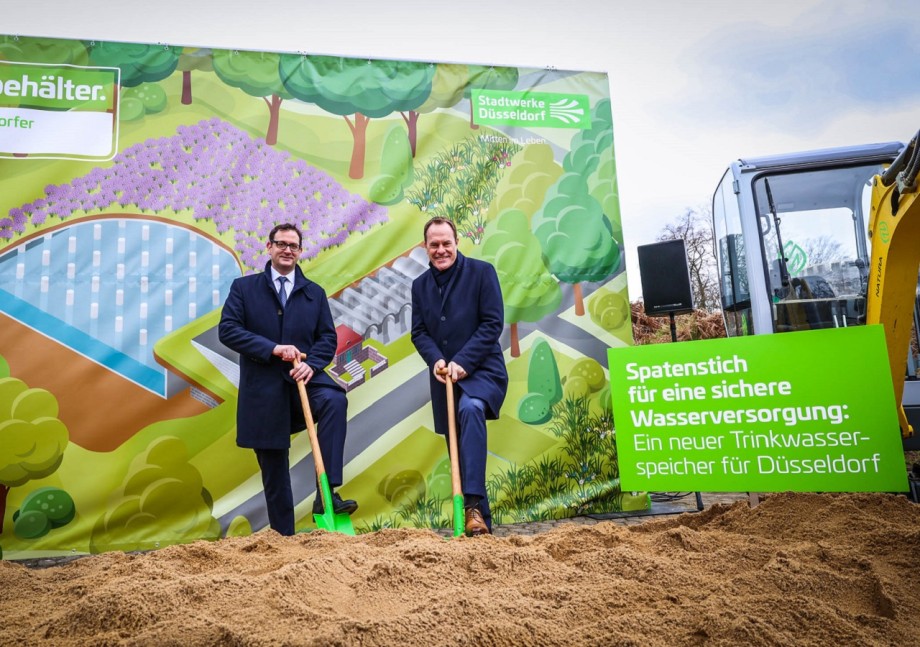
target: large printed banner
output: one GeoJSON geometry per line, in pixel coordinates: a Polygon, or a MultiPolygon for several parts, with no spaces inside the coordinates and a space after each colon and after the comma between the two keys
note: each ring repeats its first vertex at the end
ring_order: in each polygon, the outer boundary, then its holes
{"type": "Polygon", "coordinates": [[[624,487],[635,489],[774,492],[781,491],[907,491],[908,486],[884,332],[880,325],[842,328],[665,345],[610,349],[609,360],[624,487]],[[828,370],[828,363],[839,362],[840,371],[828,370]],[[846,362],[840,362],[840,349],[848,349],[846,362]]]}
{"type": "MultiPolygon", "coordinates": [[[[267,233],[276,223],[293,222],[305,233],[301,268],[329,294],[339,336],[338,356],[327,370],[349,393],[349,425],[343,494],[361,501],[354,522],[359,532],[397,526],[450,527],[450,474],[444,438],[434,434],[425,367],[409,341],[411,280],[427,269],[421,226],[434,214],[451,218],[460,232],[462,253],[493,263],[500,277],[507,325],[503,339],[511,382],[501,418],[490,425],[488,483],[496,523],[646,508],[648,496],[621,492],[606,370],[606,349],[631,344],[607,77],[598,73],[336,57],[95,41],[0,36],[0,545],[6,557],[141,549],[257,531],[267,526],[260,478],[253,452],[235,446],[238,358],[218,342],[215,328],[232,279],[264,269],[267,233]]],[[[305,433],[293,438],[292,469],[299,528],[313,528],[314,469],[305,433]]]]}

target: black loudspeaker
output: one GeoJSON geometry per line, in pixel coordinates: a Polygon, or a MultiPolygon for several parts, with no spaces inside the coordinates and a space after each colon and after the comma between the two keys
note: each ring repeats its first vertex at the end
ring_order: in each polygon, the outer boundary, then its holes
{"type": "Polygon", "coordinates": [[[688,265],[684,239],[675,239],[637,247],[641,284],[646,315],[654,316],[686,313],[694,310],[688,265]]]}

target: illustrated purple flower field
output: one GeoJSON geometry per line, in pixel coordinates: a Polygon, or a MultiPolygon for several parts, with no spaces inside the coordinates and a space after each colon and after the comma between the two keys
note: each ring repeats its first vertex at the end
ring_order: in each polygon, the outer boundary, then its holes
{"type": "Polygon", "coordinates": [[[303,232],[304,259],[313,257],[326,249],[343,244],[351,233],[363,232],[387,220],[387,209],[346,191],[332,176],[215,117],[190,126],[179,126],[176,136],[151,139],[123,150],[107,168],[98,167],[66,184],[45,186],[44,197],[10,210],[7,218],[0,218],[0,241],[23,232],[28,222],[41,226],[50,216],[65,220],[76,211],[90,212],[115,208],[150,213],[166,210],[190,211],[196,221],[212,220],[218,233],[233,231],[234,249],[248,270],[260,269],[268,259],[264,241],[276,223],[294,222],[303,232]]]}

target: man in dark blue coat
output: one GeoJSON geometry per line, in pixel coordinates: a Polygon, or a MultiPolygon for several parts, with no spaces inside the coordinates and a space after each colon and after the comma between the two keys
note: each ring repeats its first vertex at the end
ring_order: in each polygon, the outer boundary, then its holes
{"type": "Polygon", "coordinates": [[[430,387],[436,432],[446,436],[448,429],[445,381],[448,377],[455,382],[460,397],[455,398],[458,427],[458,450],[465,511],[465,528],[467,536],[491,533],[491,514],[485,484],[487,446],[486,419],[497,419],[507,390],[508,378],[499,338],[504,326],[504,310],[498,278],[494,267],[483,261],[465,257],[457,251],[457,233],[454,224],[448,219],[433,218],[424,227],[424,239],[431,267],[412,283],[412,342],[430,369],[430,387]],[[446,368],[448,376],[438,374],[446,368]]]}
{"type": "MultiPolygon", "coordinates": [[[[270,260],[264,272],[238,278],[232,284],[223,309],[218,331],[220,342],[240,354],[240,377],[237,416],[237,445],[254,449],[260,467],[270,527],[283,535],[294,535],[294,506],[289,467],[290,435],[306,428],[296,381],[304,381],[317,429],[318,439],[330,487],[342,485],[347,402],[345,392],[323,370],[333,359],[337,345],[337,336],[326,294],[320,286],[307,279],[297,264],[302,244],[301,232],[292,224],[280,224],[271,231],[267,245],[270,260]],[[292,361],[302,353],[306,353],[306,359],[293,369],[292,361]]],[[[357,503],[333,493],[334,513],[351,513],[357,509],[357,503]]],[[[312,512],[322,514],[323,506],[318,488],[312,512]]]]}

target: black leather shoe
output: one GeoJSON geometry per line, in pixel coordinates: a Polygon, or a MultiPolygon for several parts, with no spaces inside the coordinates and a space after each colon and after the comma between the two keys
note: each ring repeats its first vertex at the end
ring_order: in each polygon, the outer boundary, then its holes
{"type": "MultiPolygon", "coordinates": [[[[338,493],[332,493],[333,505],[333,510],[335,514],[346,514],[351,515],[358,509],[358,503],[353,499],[343,500],[338,493]]],[[[313,505],[313,514],[324,514],[324,507],[321,494],[317,491],[317,495],[313,505]]]]}

